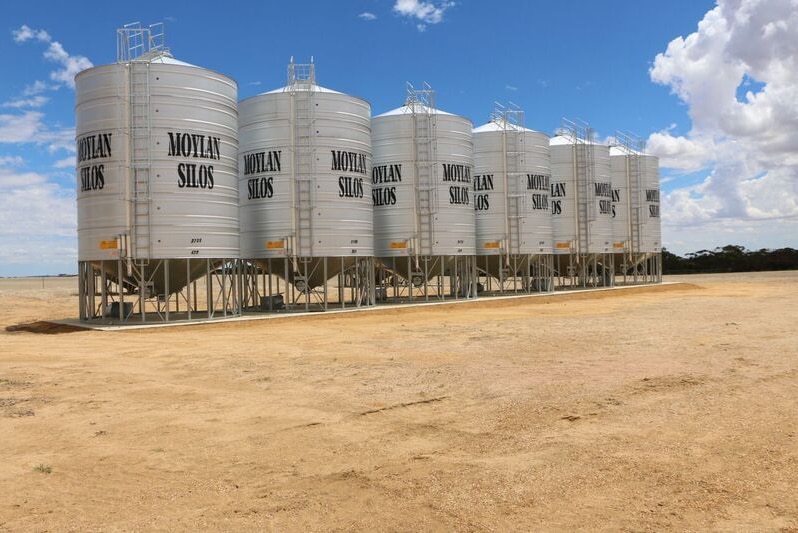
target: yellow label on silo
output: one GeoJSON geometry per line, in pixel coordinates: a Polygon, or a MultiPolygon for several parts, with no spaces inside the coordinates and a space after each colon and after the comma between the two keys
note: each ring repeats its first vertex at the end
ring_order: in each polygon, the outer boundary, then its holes
{"type": "Polygon", "coordinates": [[[400,242],[391,242],[390,244],[390,248],[393,249],[406,249],[407,247],[407,243],[406,241],[402,241],[400,242]]]}
{"type": "Polygon", "coordinates": [[[558,249],[569,249],[572,247],[571,246],[570,242],[559,242],[555,244],[555,248],[558,249]]]}
{"type": "Polygon", "coordinates": [[[615,242],[613,245],[614,248],[617,249],[623,250],[624,246],[624,242],[615,242]]]}
{"type": "Polygon", "coordinates": [[[496,249],[500,248],[500,243],[498,242],[485,242],[483,246],[483,248],[488,249],[496,249]]]}
{"type": "Polygon", "coordinates": [[[284,247],[284,241],[280,240],[282,241],[267,241],[266,244],[266,249],[283,249],[284,247]]]}
{"type": "Polygon", "coordinates": [[[102,240],[99,244],[99,249],[104,250],[109,250],[113,249],[114,250],[118,248],[118,241],[116,240],[102,240]]]}

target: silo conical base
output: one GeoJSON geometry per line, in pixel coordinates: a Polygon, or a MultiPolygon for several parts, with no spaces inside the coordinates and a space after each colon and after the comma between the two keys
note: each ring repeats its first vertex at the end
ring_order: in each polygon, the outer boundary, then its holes
{"type": "Polygon", "coordinates": [[[481,278],[480,282],[481,290],[490,293],[518,293],[549,292],[553,290],[554,284],[554,256],[550,254],[520,254],[481,256],[477,258],[477,266],[481,278]]]}
{"type": "Polygon", "coordinates": [[[265,272],[278,276],[292,284],[299,285],[298,289],[301,293],[306,286],[312,290],[323,286],[328,280],[355,265],[358,257],[321,257],[307,258],[289,257],[274,259],[256,259],[251,261],[265,272]]]}
{"type": "MultiPolygon", "coordinates": [[[[205,275],[207,270],[207,262],[204,260],[151,260],[145,263],[133,261],[125,262],[121,277],[122,285],[132,291],[137,291],[141,285],[151,294],[163,295],[177,292],[193,281],[205,275]],[[189,261],[187,266],[184,261],[189,261]]],[[[108,279],[116,284],[119,279],[119,271],[115,261],[94,261],[91,266],[99,270],[104,270],[108,279]]],[[[219,261],[213,260],[212,267],[216,266],[219,261]]]]}
{"type": "Polygon", "coordinates": [[[347,257],[336,257],[298,258],[294,257],[257,259],[249,260],[244,270],[244,307],[249,311],[301,311],[326,310],[331,307],[348,308],[375,305],[374,280],[374,259],[370,257],[347,257]]]}
{"type": "Polygon", "coordinates": [[[615,254],[616,278],[620,283],[627,284],[638,284],[661,283],[662,279],[662,255],[659,253],[648,253],[643,252],[639,253],[615,254]]]}
{"type": "Polygon", "coordinates": [[[407,256],[405,257],[379,258],[380,267],[377,276],[377,301],[411,302],[419,300],[423,301],[470,298],[477,298],[477,273],[475,256],[407,256]]]}
{"type": "Polygon", "coordinates": [[[558,286],[564,288],[587,288],[610,287],[615,285],[614,253],[586,254],[573,253],[569,254],[556,255],[554,260],[555,280],[558,286]]]}

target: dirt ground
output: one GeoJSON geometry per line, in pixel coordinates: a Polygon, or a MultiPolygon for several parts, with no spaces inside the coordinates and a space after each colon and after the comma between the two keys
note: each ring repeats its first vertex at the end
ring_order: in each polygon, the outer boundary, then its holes
{"type": "Polygon", "coordinates": [[[487,301],[460,305],[118,332],[89,331],[51,335],[5,331],[9,324],[77,316],[76,279],[0,279],[0,530],[29,531],[227,530],[232,531],[349,531],[671,530],[798,531],[798,272],[674,277],[681,285],[538,299],[487,301]]]}

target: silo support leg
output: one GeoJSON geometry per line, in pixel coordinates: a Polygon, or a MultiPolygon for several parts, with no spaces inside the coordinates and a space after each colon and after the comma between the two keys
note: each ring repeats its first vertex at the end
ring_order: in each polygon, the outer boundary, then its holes
{"type": "Polygon", "coordinates": [[[119,304],[118,308],[119,318],[120,322],[128,318],[124,316],[124,306],[125,300],[124,296],[123,273],[123,264],[120,258],[117,262],[117,285],[119,297],[119,304]]]}
{"type": "Polygon", "coordinates": [[[192,311],[191,300],[191,291],[192,283],[190,275],[190,265],[191,259],[186,259],[186,279],[187,281],[185,291],[186,289],[186,296],[187,318],[191,320],[192,311]]]}
{"type": "Polygon", "coordinates": [[[164,262],[164,291],[165,313],[165,320],[169,322],[170,314],[170,301],[171,297],[170,293],[169,276],[169,266],[170,260],[166,259],[164,262]]]}
{"type": "MultiPolygon", "coordinates": [[[[274,288],[274,282],[270,264],[272,260],[269,260],[269,271],[268,275],[265,273],[262,274],[264,287],[264,293],[269,296],[269,310],[271,311],[273,308],[271,301],[271,297],[275,294],[274,288]]],[[[279,295],[279,286],[277,286],[277,292],[279,295]]]]}
{"type": "Polygon", "coordinates": [[[91,318],[87,310],[88,306],[87,284],[86,273],[86,262],[79,262],[78,266],[79,300],[79,318],[82,322],[88,320],[91,318]]]}
{"type": "MultiPolygon", "coordinates": [[[[105,270],[105,261],[101,261],[100,264],[101,290],[101,294],[99,316],[101,316],[104,314],[108,304],[108,289],[107,274],[105,270]]],[[[95,308],[95,315],[97,314],[95,308]]]]}
{"type": "Polygon", "coordinates": [[[207,302],[206,301],[207,308],[207,318],[213,318],[213,288],[211,267],[210,263],[210,259],[206,259],[206,282],[207,302]]]}
{"type": "Polygon", "coordinates": [[[323,279],[325,280],[323,284],[323,301],[322,303],[323,309],[325,312],[328,308],[328,286],[329,282],[328,277],[328,270],[327,257],[323,257],[323,279]]]}

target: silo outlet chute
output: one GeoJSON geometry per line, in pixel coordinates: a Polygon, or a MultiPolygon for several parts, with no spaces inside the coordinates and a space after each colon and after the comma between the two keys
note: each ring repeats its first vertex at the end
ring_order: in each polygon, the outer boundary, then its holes
{"type": "Polygon", "coordinates": [[[288,82],[286,86],[242,100],[239,105],[241,238],[242,257],[250,264],[252,275],[245,280],[245,303],[248,308],[275,309],[274,302],[280,302],[278,306],[327,309],[329,304],[358,306],[374,304],[372,192],[370,178],[372,164],[370,106],[366,100],[319,86],[316,82],[315,64],[295,64],[292,59],[288,67],[288,82]]]}
{"type": "Polygon", "coordinates": [[[79,269],[82,320],[101,318],[149,320],[174,320],[235,315],[240,314],[239,282],[234,274],[239,268],[237,152],[237,85],[230,77],[174,59],[163,43],[162,25],[145,28],[135,23],[118,30],[118,62],[88,69],[76,75],[76,124],[79,269]]]}

